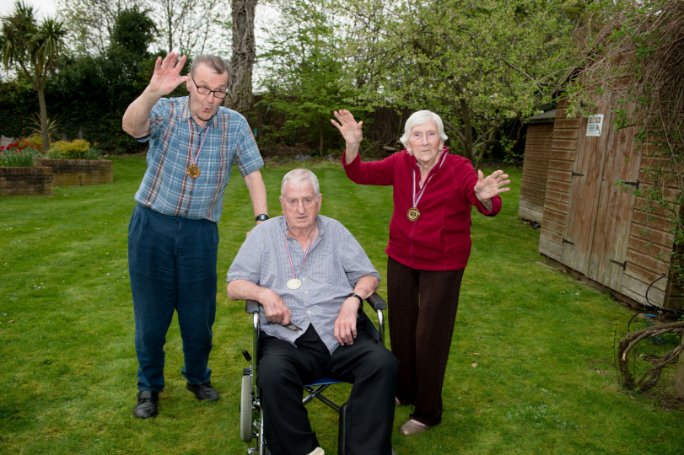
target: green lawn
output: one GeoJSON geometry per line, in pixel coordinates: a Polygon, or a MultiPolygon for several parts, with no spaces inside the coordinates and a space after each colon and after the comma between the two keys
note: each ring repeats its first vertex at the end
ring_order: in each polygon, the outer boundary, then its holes
{"type": "MultiPolygon", "coordinates": [[[[230,302],[225,295],[224,276],[253,219],[245,188],[236,173],[229,187],[221,229],[218,308],[214,350],[210,360],[214,383],[223,396],[217,404],[195,402],[181,375],[182,353],[177,324],[173,324],[167,339],[167,387],[162,396],[159,418],[141,421],[132,416],[136,387],[133,316],[127,271],[126,232],[136,190],[144,170],[143,157],[115,158],[113,185],[56,188],[52,197],[0,197],[0,389],[0,454],[242,454],[246,447],[239,438],[239,391],[242,368],[246,366],[240,351],[251,346],[249,321],[240,302],[230,302]]],[[[537,252],[538,233],[516,218],[520,170],[513,169],[513,190],[504,195],[504,211],[494,219],[474,216],[472,256],[464,278],[454,340],[444,391],[445,412],[442,425],[410,439],[395,432],[393,439],[398,454],[545,454],[549,453],[678,454],[684,450],[684,414],[681,409],[665,409],[657,398],[630,394],[619,388],[613,350],[626,329],[631,313],[611,298],[549,267],[537,252]]],[[[388,188],[355,186],[347,180],[337,162],[303,162],[317,173],[324,194],[322,213],[338,218],[357,236],[383,277],[386,269],[385,247],[392,195],[388,188]]],[[[322,443],[328,454],[336,453],[337,416],[315,402],[309,410],[322,443]]],[[[269,164],[264,172],[272,215],[280,212],[277,200],[281,176],[295,165],[269,164]]],[[[396,427],[408,417],[409,408],[397,408],[396,427]]]]}

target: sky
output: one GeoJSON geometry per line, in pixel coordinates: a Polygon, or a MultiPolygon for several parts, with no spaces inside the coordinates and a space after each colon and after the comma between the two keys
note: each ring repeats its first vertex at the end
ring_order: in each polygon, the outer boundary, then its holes
{"type": "MultiPolygon", "coordinates": [[[[56,9],[56,0],[23,0],[24,3],[29,6],[33,6],[35,11],[37,12],[36,17],[40,20],[46,16],[55,17],[56,9]]],[[[13,11],[16,0],[0,0],[0,15],[4,16],[9,14],[13,11]]]]}

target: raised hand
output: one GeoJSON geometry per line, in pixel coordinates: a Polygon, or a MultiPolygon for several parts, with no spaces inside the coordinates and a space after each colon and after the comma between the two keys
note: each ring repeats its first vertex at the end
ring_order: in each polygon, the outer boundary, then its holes
{"type": "Polygon", "coordinates": [[[346,143],[348,153],[349,152],[358,152],[359,146],[363,138],[362,127],[362,121],[356,122],[351,112],[347,110],[340,110],[332,112],[337,120],[331,119],[331,123],[339,130],[346,143]]]}
{"type": "Polygon", "coordinates": [[[187,58],[185,55],[179,57],[179,53],[171,52],[165,58],[158,57],[156,61],[152,77],[148,85],[148,89],[159,96],[164,96],[169,94],[175,90],[179,85],[187,81],[188,76],[180,76],[180,73],[185,65],[187,58]]]}
{"type": "Polygon", "coordinates": [[[506,185],[510,184],[509,176],[501,170],[495,171],[486,178],[481,170],[478,170],[478,180],[474,188],[477,198],[482,202],[488,201],[493,197],[503,192],[509,191],[511,189],[506,185]]]}

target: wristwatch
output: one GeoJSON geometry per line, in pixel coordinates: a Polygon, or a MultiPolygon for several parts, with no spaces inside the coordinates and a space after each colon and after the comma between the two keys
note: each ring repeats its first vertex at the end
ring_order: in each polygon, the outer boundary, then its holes
{"type": "Polygon", "coordinates": [[[255,217],[255,221],[265,221],[269,219],[269,216],[266,214],[259,214],[259,215],[255,217]]]}
{"type": "Polygon", "coordinates": [[[353,297],[357,299],[358,299],[360,305],[362,305],[364,299],[359,295],[353,292],[346,296],[348,297],[346,298],[353,297]]]}

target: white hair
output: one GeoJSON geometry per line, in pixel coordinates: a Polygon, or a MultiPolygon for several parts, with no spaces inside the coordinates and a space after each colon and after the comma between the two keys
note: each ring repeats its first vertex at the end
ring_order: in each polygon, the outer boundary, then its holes
{"type": "Polygon", "coordinates": [[[404,147],[408,149],[411,130],[416,126],[430,121],[434,122],[437,127],[439,135],[443,142],[447,140],[448,138],[444,131],[443,123],[439,115],[429,110],[420,110],[412,114],[407,120],[405,124],[404,133],[400,139],[404,147]]]}
{"type": "Polygon", "coordinates": [[[311,171],[307,169],[301,168],[297,168],[290,171],[283,177],[281,187],[281,198],[284,194],[284,190],[285,186],[288,182],[292,182],[301,183],[305,181],[309,181],[312,185],[316,196],[320,195],[320,191],[319,184],[318,180],[315,174],[311,171]]]}

